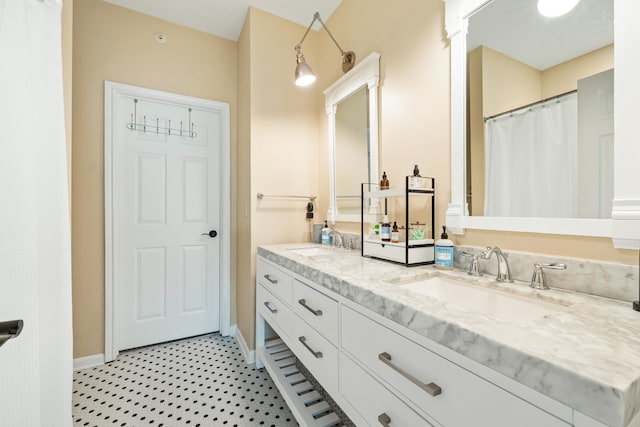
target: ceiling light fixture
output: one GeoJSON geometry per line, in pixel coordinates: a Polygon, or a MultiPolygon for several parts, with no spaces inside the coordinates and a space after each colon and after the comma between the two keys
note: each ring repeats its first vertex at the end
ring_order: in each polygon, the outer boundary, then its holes
{"type": "Polygon", "coordinates": [[[298,86],[307,86],[311,84],[316,80],[316,76],[311,67],[306,62],[304,56],[301,51],[301,45],[312,27],[316,20],[320,22],[340,51],[342,58],[342,69],[344,73],[352,69],[355,64],[356,58],[355,53],[351,51],[344,51],[337,42],[320,17],[319,13],[316,12],[312,21],[303,36],[300,42],[295,46],[296,56],[295,83],[298,86]]]}
{"type": "Polygon", "coordinates": [[[570,11],[578,4],[579,0],[539,0],[537,5],[539,13],[547,17],[558,17],[564,15],[570,11]]]}

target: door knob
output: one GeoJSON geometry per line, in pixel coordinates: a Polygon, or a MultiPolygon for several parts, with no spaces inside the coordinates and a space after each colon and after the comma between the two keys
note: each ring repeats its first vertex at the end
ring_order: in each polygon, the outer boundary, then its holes
{"type": "Polygon", "coordinates": [[[23,328],[24,320],[14,320],[8,321],[0,322],[0,347],[8,340],[15,337],[19,336],[23,328]]]}
{"type": "Polygon", "coordinates": [[[212,238],[215,238],[217,235],[218,234],[217,231],[213,230],[212,230],[207,233],[202,233],[203,236],[207,235],[212,238]]]}

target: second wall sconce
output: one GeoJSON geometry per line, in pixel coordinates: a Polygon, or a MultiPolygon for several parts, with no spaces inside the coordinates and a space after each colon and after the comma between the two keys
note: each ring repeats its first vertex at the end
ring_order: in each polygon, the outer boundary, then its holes
{"type": "Polygon", "coordinates": [[[320,22],[340,51],[342,58],[342,69],[345,74],[354,67],[356,59],[355,53],[352,51],[344,51],[337,42],[322,20],[318,12],[316,12],[312,21],[303,36],[300,42],[295,46],[296,56],[295,83],[298,86],[307,86],[311,84],[316,80],[316,76],[311,67],[306,62],[304,56],[301,51],[301,45],[312,27],[316,20],[320,22]]]}

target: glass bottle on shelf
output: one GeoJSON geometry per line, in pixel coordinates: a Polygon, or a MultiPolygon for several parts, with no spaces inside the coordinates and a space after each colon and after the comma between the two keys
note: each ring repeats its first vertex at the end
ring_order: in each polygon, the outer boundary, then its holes
{"type": "Polygon", "coordinates": [[[380,190],[384,190],[389,189],[389,181],[386,174],[386,171],[384,171],[380,183],[380,190]]]}

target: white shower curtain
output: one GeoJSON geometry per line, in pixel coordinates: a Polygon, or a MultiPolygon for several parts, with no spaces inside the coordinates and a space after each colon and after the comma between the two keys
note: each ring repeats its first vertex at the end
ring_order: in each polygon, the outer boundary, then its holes
{"type": "Polygon", "coordinates": [[[61,48],[61,0],[0,0],[0,321],[24,319],[24,329],[20,336],[7,342],[0,350],[0,425],[25,427],[46,426],[71,426],[72,359],[70,226],[63,102],[61,48]]]}
{"type": "Polygon", "coordinates": [[[575,217],[577,210],[576,188],[577,184],[577,97],[574,93],[532,108],[494,119],[489,120],[485,127],[485,155],[486,161],[485,216],[531,217],[575,217]]]}

